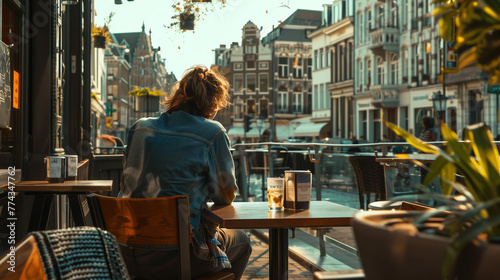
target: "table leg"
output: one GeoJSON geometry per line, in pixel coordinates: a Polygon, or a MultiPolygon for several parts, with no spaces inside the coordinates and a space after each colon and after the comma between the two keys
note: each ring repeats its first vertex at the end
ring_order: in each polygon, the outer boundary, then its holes
{"type": "Polygon", "coordinates": [[[279,279],[284,280],[288,279],[288,228],[280,228],[276,229],[272,228],[274,229],[269,229],[269,279],[279,279]]]}
{"type": "Polygon", "coordinates": [[[47,224],[50,213],[53,198],[54,194],[34,194],[34,200],[30,220],[28,228],[28,232],[36,231],[41,230],[47,230],[47,224]]]}
{"type": "Polygon", "coordinates": [[[89,214],[89,206],[87,201],[85,195],[79,194],[68,194],[70,209],[76,226],[93,226],[91,218],[89,214]]]}

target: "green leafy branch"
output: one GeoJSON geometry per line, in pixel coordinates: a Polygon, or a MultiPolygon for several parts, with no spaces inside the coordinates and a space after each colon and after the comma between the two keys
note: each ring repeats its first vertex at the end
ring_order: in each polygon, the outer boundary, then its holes
{"type": "Polygon", "coordinates": [[[440,5],[434,9],[432,15],[439,20],[439,27],[442,38],[446,41],[455,43],[456,50],[466,46],[472,47],[460,54],[458,64],[458,70],[462,68],[477,62],[477,65],[485,71],[490,76],[489,85],[500,83],[500,1],[496,0],[435,0],[431,3],[440,5]]]}

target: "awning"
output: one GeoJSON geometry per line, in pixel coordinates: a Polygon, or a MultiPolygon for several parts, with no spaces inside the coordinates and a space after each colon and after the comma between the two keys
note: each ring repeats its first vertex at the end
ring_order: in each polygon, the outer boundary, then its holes
{"type": "Polygon", "coordinates": [[[277,140],[285,140],[291,138],[292,133],[290,131],[290,126],[286,125],[287,126],[279,126],[279,124],[276,128],[276,134],[277,140]]]}
{"type": "Polygon", "coordinates": [[[322,123],[302,123],[295,129],[294,136],[297,137],[319,137],[321,129],[328,124],[322,123]]]}
{"type": "Polygon", "coordinates": [[[91,111],[95,112],[98,116],[106,117],[106,108],[103,102],[94,98],[91,98],[91,111]]]}
{"type": "MultiPolygon", "coordinates": [[[[243,137],[244,135],[244,128],[239,126],[235,126],[235,127],[230,128],[228,132],[226,133],[230,136],[239,137],[243,137]]],[[[249,130],[246,134],[247,137],[258,137],[269,127],[265,127],[261,128],[260,133],[259,135],[259,129],[255,127],[251,127],[250,132],[249,130]]]]}

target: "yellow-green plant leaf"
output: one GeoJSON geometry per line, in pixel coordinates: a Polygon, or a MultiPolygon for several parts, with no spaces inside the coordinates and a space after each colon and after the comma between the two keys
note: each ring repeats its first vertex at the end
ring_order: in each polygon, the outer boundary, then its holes
{"type": "MultiPolygon", "coordinates": [[[[472,143],[472,147],[480,167],[485,171],[485,174],[492,187],[500,184],[500,175],[499,171],[500,169],[499,154],[496,146],[493,142],[492,143],[493,139],[489,130],[484,124],[479,125],[474,125],[466,127],[466,131],[470,131],[470,135],[472,143]]],[[[496,195],[498,195],[497,191],[494,189],[496,195]]]]}
{"type": "Polygon", "coordinates": [[[476,64],[476,56],[477,58],[476,51],[477,50],[476,46],[474,46],[459,54],[458,58],[457,67],[458,71],[462,70],[464,68],[474,64],[475,62],[476,64]]]}
{"type": "Polygon", "coordinates": [[[431,153],[433,154],[438,153],[439,148],[433,145],[426,143],[410,134],[396,125],[392,123],[388,122],[385,122],[386,126],[392,130],[398,135],[405,139],[407,142],[415,148],[425,153],[431,153]]]}
{"type": "Polygon", "coordinates": [[[422,183],[425,187],[426,186],[433,182],[433,181],[441,172],[444,167],[448,162],[443,156],[439,156],[430,164],[428,172],[422,183]]]}
{"type": "Polygon", "coordinates": [[[440,175],[440,184],[441,190],[444,195],[449,195],[452,193],[453,189],[452,182],[455,182],[457,168],[451,163],[447,162],[442,168],[440,175]]]}
{"type": "Polygon", "coordinates": [[[488,10],[488,14],[489,12],[493,17],[498,18],[500,18],[500,1],[496,0],[482,0],[482,1],[486,6],[488,10]]]}

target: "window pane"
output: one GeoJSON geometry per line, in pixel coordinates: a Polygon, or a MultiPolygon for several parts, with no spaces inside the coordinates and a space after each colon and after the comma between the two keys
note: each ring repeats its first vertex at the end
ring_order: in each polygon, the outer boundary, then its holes
{"type": "Polygon", "coordinates": [[[268,75],[267,73],[261,74],[263,73],[259,74],[259,78],[260,84],[259,89],[261,93],[267,92],[269,87],[268,84],[268,75]]]}
{"type": "Polygon", "coordinates": [[[255,78],[255,74],[247,74],[247,92],[255,92],[256,84],[255,78]]]}
{"type": "Polygon", "coordinates": [[[243,75],[239,74],[238,75],[234,75],[234,91],[237,92],[242,92],[243,90],[243,75]]]}

